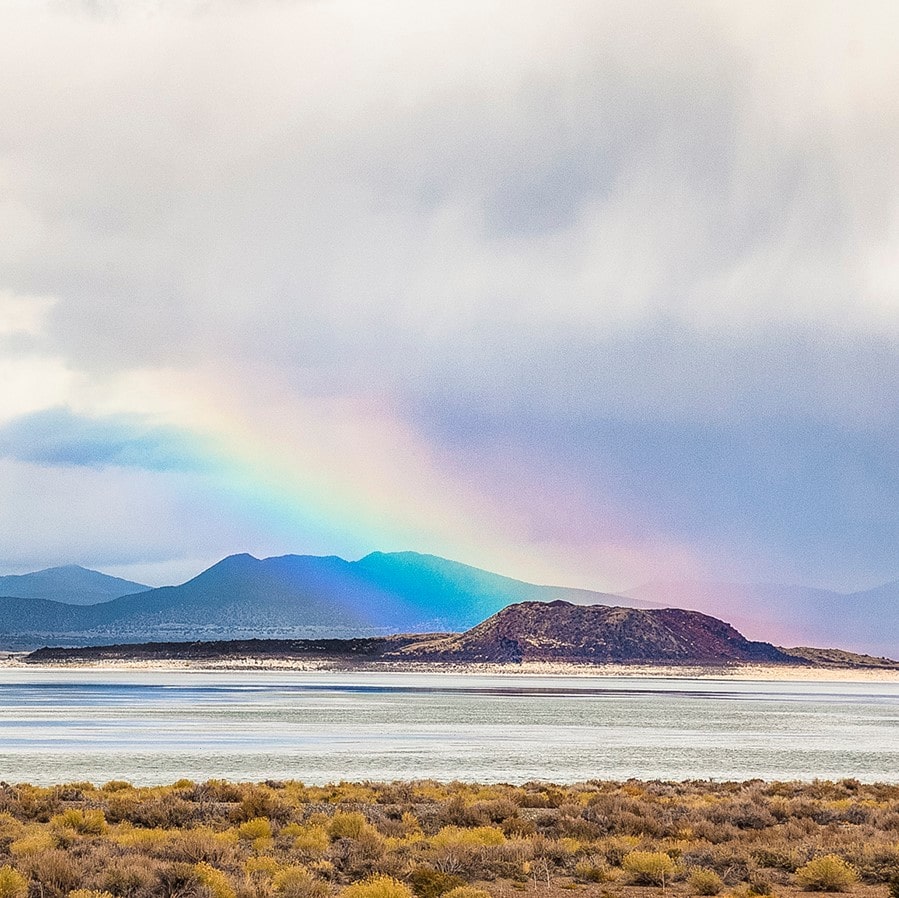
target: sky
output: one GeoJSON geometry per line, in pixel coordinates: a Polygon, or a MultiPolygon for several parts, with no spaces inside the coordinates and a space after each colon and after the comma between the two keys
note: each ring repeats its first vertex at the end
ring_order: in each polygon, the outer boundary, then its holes
{"type": "Polygon", "coordinates": [[[700,579],[799,583],[848,591],[899,578],[899,14],[894,2],[644,0],[358,0],[0,0],[0,568],[10,573],[75,562],[155,585],[182,581],[230,552],[362,555],[375,549],[427,551],[525,579],[615,591],[655,580],[700,579]]]}

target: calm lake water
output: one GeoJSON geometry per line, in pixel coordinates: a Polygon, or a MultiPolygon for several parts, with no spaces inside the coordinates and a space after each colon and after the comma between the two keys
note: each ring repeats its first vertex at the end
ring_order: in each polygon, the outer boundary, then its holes
{"type": "Polygon", "coordinates": [[[0,669],[0,780],[42,783],[120,778],[143,784],[170,782],[182,777],[248,780],[292,778],[315,784],[341,780],[425,778],[520,782],[536,779],[568,782],[598,778],[811,779],[815,777],[899,781],[899,683],[793,682],[785,683],[667,678],[492,676],[254,672],[138,672],[0,669]]]}

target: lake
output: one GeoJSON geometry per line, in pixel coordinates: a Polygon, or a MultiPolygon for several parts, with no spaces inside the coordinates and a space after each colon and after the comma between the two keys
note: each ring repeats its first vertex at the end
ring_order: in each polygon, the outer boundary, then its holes
{"type": "Polygon", "coordinates": [[[401,673],[138,671],[0,668],[0,779],[11,782],[51,783],[124,779],[140,784],[166,783],[180,778],[254,780],[292,778],[315,784],[342,780],[430,778],[520,783],[535,779],[570,782],[601,778],[801,779],[854,777],[866,781],[899,781],[899,682],[780,682],[682,678],[501,676],[401,673]]]}

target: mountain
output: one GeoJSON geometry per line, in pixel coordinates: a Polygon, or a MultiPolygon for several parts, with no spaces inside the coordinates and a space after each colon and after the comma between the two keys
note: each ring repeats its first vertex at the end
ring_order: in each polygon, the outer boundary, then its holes
{"type": "Polygon", "coordinates": [[[750,639],[770,639],[780,645],[827,646],[878,656],[899,656],[899,581],[870,590],[847,594],[793,586],[690,582],[652,583],[621,596],[568,588],[535,585],[431,555],[375,552],[353,563],[334,556],[291,555],[261,559],[246,554],[230,556],[182,585],[153,589],[74,566],[0,578],[0,648],[33,648],[39,645],[107,644],[127,641],[280,638],[291,639],[365,637],[382,634],[468,630],[508,605],[561,600],[577,605],[620,606],[645,609],[676,607],[726,619],[750,639]]]}
{"type": "Polygon", "coordinates": [[[794,655],[766,643],[748,641],[730,625],[704,614],[676,609],[638,609],[598,605],[584,606],[562,601],[528,602],[511,605],[462,634],[403,635],[357,639],[279,640],[153,643],[75,648],[43,648],[31,654],[27,660],[34,663],[57,663],[114,660],[186,660],[210,663],[249,658],[278,661],[288,659],[315,660],[336,667],[355,667],[372,662],[435,662],[455,665],[536,661],[593,664],[622,663],[685,665],[718,665],[749,662],[817,666],[888,666],[871,658],[835,657],[832,651],[817,657],[818,650],[806,649],[804,655],[794,655]]]}
{"type": "Polygon", "coordinates": [[[578,606],[561,600],[548,603],[526,602],[508,607],[464,633],[414,643],[396,650],[395,656],[447,662],[494,662],[551,661],[604,663],[642,663],[715,664],[737,662],[775,663],[795,663],[793,658],[771,644],[749,641],[729,624],[701,613],[676,609],[638,609],[600,605],[578,606]]]}
{"type": "Polygon", "coordinates": [[[69,565],[50,568],[20,575],[0,576],[0,596],[49,600],[76,605],[89,605],[107,601],[126,595],[148,590],[150,587],[75,565],[69,565]]]}
{"type": "Polygon", "coordinates": [[[228,557],[182,585],[148,590],[87,607],[34,605],[36,600],[0,599],[0,644],[15,648],[68,644],[181,639],[314,638],[367,636],[401,632],[463,631],[504,607],[517,602],[564,599],[583,604],[600,602],[648,607],[653,603],[584,590],[534,585],[433,556],[410,553],[374,553],[353,563],[334,556],[285,556],[261,559],[245,554],[228,557]]]}
{"type": "Polygon", "coordinates": [[[807,587],[764,584],[748,585],[744,584],[682,581],[667,583],[651,583],[627,592],[628,596],[725,617],[749,637],[774,639],[781,645],[812,645],[835,646],[856,652],[895,657],[899,654],[899,581],[868,590],[845,594],[807,587]]]}

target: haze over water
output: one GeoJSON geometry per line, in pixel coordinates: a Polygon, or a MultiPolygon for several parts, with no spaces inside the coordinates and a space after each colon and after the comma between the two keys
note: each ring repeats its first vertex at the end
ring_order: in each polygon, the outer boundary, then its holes
{"type": "Polygon", "coordinates": [[[0,780],[44,784],[78,780],[101,782],[121,778],[140,784],[171,782],[180,778],[253,780],[292,778],[315,784],[342,780],[430,778],[522,783],[534,779],[570,782],[601,778],[828,779],[895,780],[899,771],[899,683],[851,682],[775,682],[649,677],[572,677],[266,672],[193,672],[7,669],[0,671],[0,780]]]}

